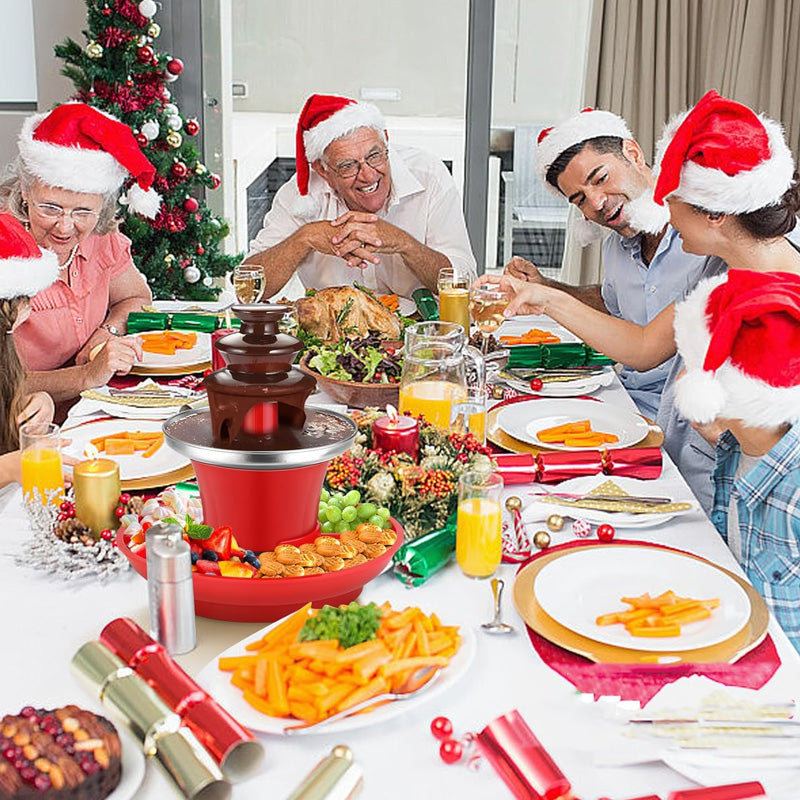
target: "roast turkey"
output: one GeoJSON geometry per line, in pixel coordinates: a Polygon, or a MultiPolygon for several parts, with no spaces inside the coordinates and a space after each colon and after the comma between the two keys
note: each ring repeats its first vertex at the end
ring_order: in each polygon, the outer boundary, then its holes
{"type": "Polygon", "coordinates": [[[363,336],[373,330],[390,339],[400,339],[401,325],[396,315],[374,298],[362,291],[350,286],[340,286],[319,290],[312,296],[299,299],[295,303],[299,325],[325,342],[335,342],[344,336],[363,336]]]}

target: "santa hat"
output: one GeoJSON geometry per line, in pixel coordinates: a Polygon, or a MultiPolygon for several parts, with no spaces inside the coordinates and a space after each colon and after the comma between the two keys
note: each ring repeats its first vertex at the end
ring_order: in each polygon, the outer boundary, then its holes
{"type": "Polygon", "coordinates": [[[328,145],[335,140],[345,136],[362,127],[372,128],[382,133],[386,127],[384,119],[378,108],[373,104],[360,102],[344,97],[314,94],[308,98],[299,116],[296,135],[296,161],[297,183],[301,195],[307,196],[310,164],[321,158],[328,145]]]}
{"type": "Polygon", "coordinates": [[[133,211],[149,218],[156,217],[162,198],[151,188],[156,171],[142,152],[129,127],[110,115],[82,103],[66,103],[47,113],[30,116],[24,121],[19,140],[19,151],[25,167],[45,184],[81,193],[104,194],[117,191],[130,174],[134,180],[127,192],[127,205],[133,211]]]}
{"type": "MultiPolygon", "coordinates": [[[[539,135],[535,158],[535,166],[537,174],[546,187],[555,195],[563,197],[560,191],[547,181],[547,174],[553,164],[566,150],[594,138],[603,137],[613,137],[621,139],[635,139],[623,118],[609,111],[587,108],[557,126],[543,129],[539,135]]],[[[668,215],[654,205],[648,192],[648,198],[636,198],[628,204],[628,211],[632,227],[639,231],[655,233],[661,231],[668,222],[668,215]]],[[[608,234],[608,229],[584,217],[575,221],[572,226],[572,235],[580,246],[586,246],[608,234]]]]}
{"type": "Polygon", "coordinates": [[[676,117],[668,123],[656,149],[656,168],[658,175],[654,196],[655,201],[661,205],[669,195],[706,210],[728,214],[741,214],[778,204],[793,180],[794,162],[779,123],[757,114],[746,106],[723,97],[711,89],[691,110],[676,117]]]}
{"type": "Polygon", "coordinates": [[[686,364],[686,373],[677,381],[675,403],[681,414],[696,422],[705,423],[719,417],[742,420],[747,426],[772,427],[800,420],[800,275],[780,272],[765,273],[746,270],[729,270],[727,274],[701,282],[686,301],[676,306],[674,323],[678,351],[686,364]]]}
{"type": "Polygon", "coordinates": [[[57,277],[59,268],[58,261],[55,253],[49,250],[41,250],[31,235],[16,218],[7,213],[0,213],[0,299],[11,299],[22,296],[31,297],[52,284],[57,277]]]}

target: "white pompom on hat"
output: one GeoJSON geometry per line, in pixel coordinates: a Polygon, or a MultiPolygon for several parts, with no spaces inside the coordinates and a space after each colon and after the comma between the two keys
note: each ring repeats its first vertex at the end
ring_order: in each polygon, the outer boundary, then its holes
{"type": "Polygon", "coordinates": [[[707,423],[718,417],[737,419],[752,427],[775,427],[800,420],[800,276],[790,273],[729,270],[727,274],[701,282],[688,298],[675,309],[675,334],[678,351],[685,361],[686,373],[677,380],[675,404],[682,415],[698,423],[707,423]]]}
{"type": "Polygon", "coordinates": [[[127,205],[133,211],[149,218],[156,217],[162,199],[152,187],[156,170],[142,152],[130,128],[116,118],[83,103],[66,103],[45,114],[32,115],[25,120],[19,138],[19,152],[25,167],[37,178],[46,184],[80,193],[103,194],[118,191],[130,173],[134,181],[127,194],[127,205]]]}
{"type": "Polygon", "coordinates": [[[668,123],[656,148],[655,168],[657,179],[654,195],[655,203],[662,204],[670,196],[709,211],[727,214],[741,214],[778,204],[793,180],[794,160],[785,140],[780,124],[754,112],[746,106],[726,98],[711,90],[689,111],[675,117],[668,123]]]}
{"type": "Polygon", "coordinates": [[[18,297],[32,297],[52,284],[57,278],[59,267],[56,254],[49,250],[41,250],[31,235],[16,218],[7,213],[0,213],[0,299],[12,299],[18,297]]]}
{"type": "Polygon", "coordinates": [[[296,134],[296,168],[298,189],[301,195],[307,196],[311,163],[320,159],[330,143],[363,127],[372,128],[382,133],[386,130],[385,120],[379,109],[371,103],[358,102],[347,97],[314,94],[308,98],[299,116],[296,134]]]}

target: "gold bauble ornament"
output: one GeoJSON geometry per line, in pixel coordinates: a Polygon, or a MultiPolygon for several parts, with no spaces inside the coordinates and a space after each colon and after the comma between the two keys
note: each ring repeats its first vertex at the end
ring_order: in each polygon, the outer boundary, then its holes
{"type": "Polygon", "coordinates": [[[100,59],[103,55],[104,50],[102,45],[92,40],[88,44],[86,48],[86,53],[89,58],[94,59],[100,59]]]}
{"type": "Polygon", "coordinates": [[[206,173],[207,171],[207,167],[203,164],[198,162],[196,166],[195,165],[195,170],[196,174],[201,175],[206,173]]]}
{"type": "Polygon", "coordinates": [[[562,515],[556,514],[552,514],[547,517],[546,524],[548,529],[553,532],[557,532],[562,530],[564,526],[564,519],[562,515]]]}
{"type": "Polygon", "coordinates": [[[169,264],[173,262],[175,260],[175,256],[173,254],[169,253],[165,255],[164,260],[165,262],[169,264]]]}
{"type": "Polygon", "coordinates": [[[550,534],[547,531],[541,530],[535,533],[533,538],[533,542],[536,547],[541,550],[549,547],[551,540],[550,534]]]}
{"type": "Polygon", "coordinates": [[[514,496],[509,496],[505,502],[506,509],[510,512],[521,509],[521,498],[514,496]]]}
{"type": "Polygon", "coordinates": [[[156,38],[160,35],[161,31],[159,23],[151,22],[147,29],[147,35],[152,38],[156,38]]]}
{"type": "Polygon", "coordinates": [[[176,148],[180,147],[182,143],[182,138],[181,134],[176,131],[171,131],[166,137],[166,141],[171,147],[176,148]]]}

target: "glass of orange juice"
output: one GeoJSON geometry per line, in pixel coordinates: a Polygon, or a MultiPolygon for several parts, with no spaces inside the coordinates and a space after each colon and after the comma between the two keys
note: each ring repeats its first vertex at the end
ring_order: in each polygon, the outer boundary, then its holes
{"type": "Polygon", "coordinates": [[[463,275],[451,267],[441,268],[438,274],[437,287],[439,298],[439,319],[443,321],[461,325],[468,337],[470,330],[470,314],[469,307],[470,293],[469,289],[470,279],[468,275],[463,275]]]}
{"type": "Polygon", "coordinates": [[[473,578],[488,578],[495,572],[502,559],[502,525],[501,496],[503,488],[503,479],[498,473],[487,470],[471,470],[462,474],[459,480],[456,543],[456,559],[464,574],[473,578]]]}
{"type": "Polygon", "coordinates": [[[37,499],[45,504],[57,504],[63,501],[64,495],[63,469],[60,448],[60,427],[52,423],[29,422],[23,425],[20,429],[21,469],[23,497],[27,503],[37,499]]]}

